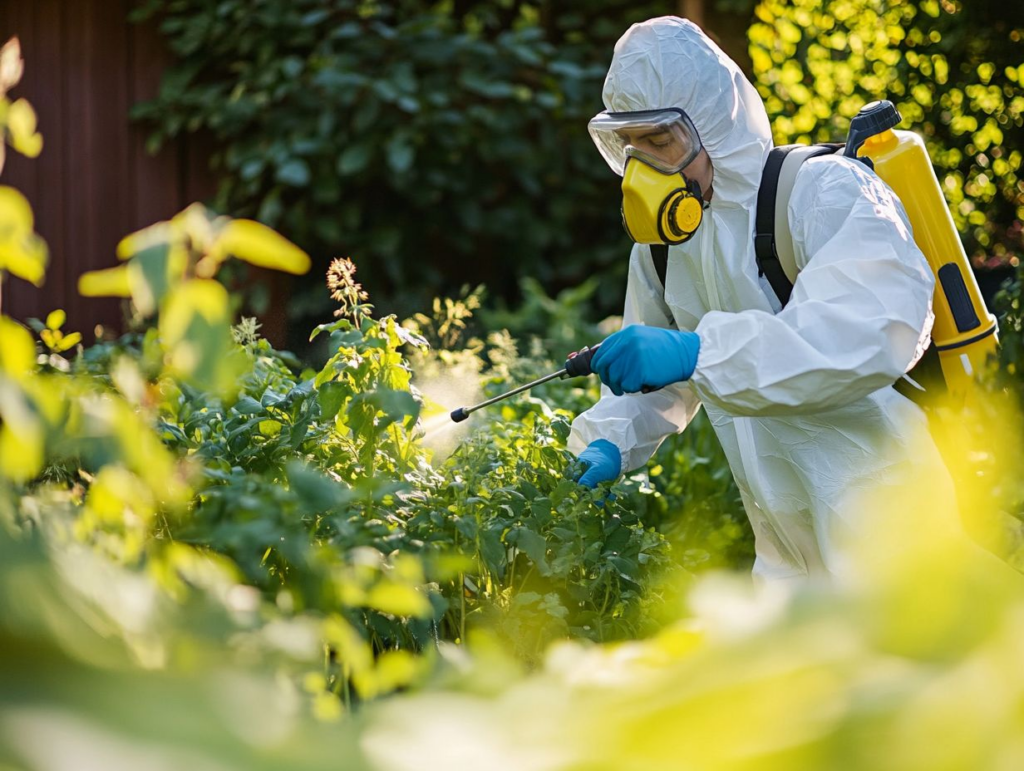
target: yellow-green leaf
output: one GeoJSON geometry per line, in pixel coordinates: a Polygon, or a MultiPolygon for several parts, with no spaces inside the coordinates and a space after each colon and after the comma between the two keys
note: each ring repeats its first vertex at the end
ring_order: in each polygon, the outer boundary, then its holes
{"type": "Polygon", "coordinates": [[[33,214],[27,199],[18,191],[10,187],[0,186],[0,270],[5,270],[38,286],[42,284],[48,257],[48,252],[45,242],[33,232],[33,214]]]}
{"type": "Polygon", "coordinates": [[[35,344],[31,335],[27,329],[5,316],[0,316],[0,373],[13,380],[21,380],[34,369],[36,356],[35,344]]]}
{"type": "Polygon", "coordinates": [[[377,584],[369,591],[366,602],[368,606],[382,612],[398,616],[429,617],[432,612],[432,607],[428,599],[413,587],[405,584],[395,583],[385,581],[377,584]]]}
{"type": "Polygon", "coordinates": [[[22,391],[10,381],[0,380],[0,476],[19,482],[29,481],[42,470],[45,451],[45,430],[22,391]]]}
{"type": "Polygon", "coordinates": [[[11,146],[20,153],[30,158],[35,158],[40,154],[43,144],[42,136],[36,131],[37,125],[37,116],[30,103],[24,99],[19,99],[11,104],[9,108],[7,129],[9,133],[11,146]]]}
{"type": "Polygon", "coordinates": [[[32,231],[34,219],[31,207],[27,199],[17,190],[8,186],[0,186],[0,232],[6,235],[9,231],[19,236],[32,231]]]}
{"type": "Polygon", "coordinates": [[[23,234],[19,240],[0,241],[0,269],[5,269],[12,274],[37,286],[42,286],[45,276],[45,268],[48,261],[48,249],[43,239],[33,233],[23,234]]]}
{"type": "Polygon", "coordinates": [[[420,674],[423,670],[424,660],[405,650],[393,650],[382,653],[378,659],[376,668],[377,684],[381,693],[387,693],[411,684],[420,674]]]}
{"type": "Polygon", "coordinates": [[[57,330],[62,327],[66,320],[66,312],[62,309],[55,309],[48,314],[46,320],[46,328],[53,330],[57,330]]]}
{"type": "Polygon", "coordinates": [[[72,348],[80,343],[82,339],[82,334],[78,332],[74,332],[64,336],[59,342],[56,349],[57,351],[62,353],[72,348]]]}
{"type": "Polygon", "coordinates": [[[157,244],[137,253],[128,263],[129,284],[134,305],[142,315],[148,317],[157,310],[161,302],[171,288],[172,282],[170,271],[169,247],[164,244],[157,244]]]}
{"type": "Polygon", "coordinates": [[[238,387],[238,378],[247,366],[247,359],[231,338],[229,299],[228,294],[222,285],[213,280],[193,279],[178,286],[168,294],[163,304],[158,325],[162,342],[167,350],[166,363],[168,368],[178,376],[197,386],[227,396],[238,387]]]}
{"type": "Polygon", "coordinates": [[[193,203],[173,217],[170,223],[176,242],[187,242],[192,251],[201,254],[207,253],[214,241],[214,236],[218,219],[222,221],[227,218],[217,218],[201,204],[193,203]]]}
{"type": "Polygon", "coordinates": [[[256,266],[270,268],[294,274],[304,274],[309,270],[311,263],[309,256],[301,249],[270,228],[251,220],[240,219],[231,221],[224,227],[216,241],[213,251],[234,256],[256,266]]]}
{"type": "Polygon", "coordinates": [[[196,315],[200,315],[212,324],[227,322],[229,315],[229,295],[221,284],[213,280],[196,279],[183,283],[168,295],[167,302],[159,322],[161,334],[166,345],[173,345],[184,337],[192,320],[196,315]]]}
{"type": "Polygon", "coordinates": [[[259,431],[261,435],[270,437],[279,435],[282,429],[282,425],[279,421],[273,420],[265,420],[259,422],[259,431]]]}
{"type": "Polygon", "coordinates": [[[171,243],[173,231],[169,222],[159,222],[153,225],[128,235],[121,239],[116,248],[117,257],[122,260],[126,260],[152,247],[171,243]]]}
{"type": "Polygon", "coordinates": [[[123,265],[112,268],[86,272],[79,277],[78,290],[81,295],[89,297],[102,297],[106,296],[121,297],[131,297],[128,265],[123,265]]]}
{"type": "Polygon", "coordinates": [[[42,427],[37,425],[24,426],[24,430],[17,430],[9,423],[5,423],[0,430],[0,474],[16,482],[23,482],[32,479],[41,471],[44,459],[44,441],[42,427]]]}

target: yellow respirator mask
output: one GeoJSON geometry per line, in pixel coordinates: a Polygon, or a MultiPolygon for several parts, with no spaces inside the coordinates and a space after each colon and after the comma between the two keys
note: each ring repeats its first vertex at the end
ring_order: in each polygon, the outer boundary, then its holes
{"type": "Polygon", "coordinates": [[[623,222],[629,236],[637,243],[679,245],[691,238],[701,223],[705,206],[699,184],[680,173],[699,155],[701,144],[695,128],[684,110],[671,108],[620,113],[602,112],[589,122],[588,129],[602,155],[616,173],[623,177],[623,222]]]}

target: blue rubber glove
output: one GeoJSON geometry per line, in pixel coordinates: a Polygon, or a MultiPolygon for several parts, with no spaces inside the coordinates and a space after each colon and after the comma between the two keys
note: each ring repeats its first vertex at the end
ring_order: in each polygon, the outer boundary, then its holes
{"type": "Polygon", "coordinates": [[[621,454],[618,448],[610,441],[603,439],[598,439],[588,445],[578,457],[579,461],[586,466],[585,472],[577,480],[580,485],[593,489],[598,483],[615,480],[621,472],[621,454]]]}
{"type": "Polygon", "coordinates": [[[615,395],[658,389],[673,383],[687,380],[692,376],[697,360],[700,342],[699,336],[692,332],[637,325],[631,325],[605,339],[591,361],[592,369],[615,395]]]}

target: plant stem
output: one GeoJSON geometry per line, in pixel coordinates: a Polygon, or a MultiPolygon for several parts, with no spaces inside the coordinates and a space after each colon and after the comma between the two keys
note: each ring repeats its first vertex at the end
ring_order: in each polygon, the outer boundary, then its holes
{"type": "Polygon", "coordinates": [[[464,573],[459,573],[459,580],[460,611],[459,632],[459,639],[463,647],[466,643],[465,638],[465,620],[466,616],[465,595],[465,578],[464,573]]]}

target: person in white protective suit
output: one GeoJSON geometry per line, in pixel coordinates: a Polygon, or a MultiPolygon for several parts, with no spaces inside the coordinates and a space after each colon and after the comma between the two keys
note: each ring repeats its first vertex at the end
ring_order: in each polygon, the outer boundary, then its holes
{"type": "MultiPolygon", "coordinates": [[[[891,386],[918,358],[929,340],[934,277],[915,243],[903,207],[888,187],[862,163],[834,156],[811,159],[800,167],[787,214],[800,273],[785,309],[757,269],[753,241],[755,205],[765,160],[772,146],[769,122],[761,98],[736,65],[693,23],[668,16],[632,26],[617,43],[602,94],[607,109],[591,126],[604,156],[628,183],[630,163],[644,157],[642,144],[651,132],[631,132],[623,119],[669,109],[684,115],[680,137],[693,130],[699,141],[680,174],[695,183],[701,205],[684,236],[671,242],[664,293],[646,244],[636,243],[631,252],[622,331],[608,338],[594,356],[593,367],[604,383],[601,400],[574,420],[569,445],[588,471],[579,482],[592,486],[643,466],[667,435],[682,431],[703,404],[727,456],[756,538],[755,576],[767,580],[846,575],[850,565],[843,543],[865,520],[864,501],[927,477],[934,488],[948,487],[949,510],[933,512],[935,523],[956,528],[955,498],[949,474],[928,434],[925,414],[891,386]],[[627,149],[618,160],[593,129],[608,122],[627,149]]],[[[631,233],[628,191],[623,212],[631,233]]]]}

